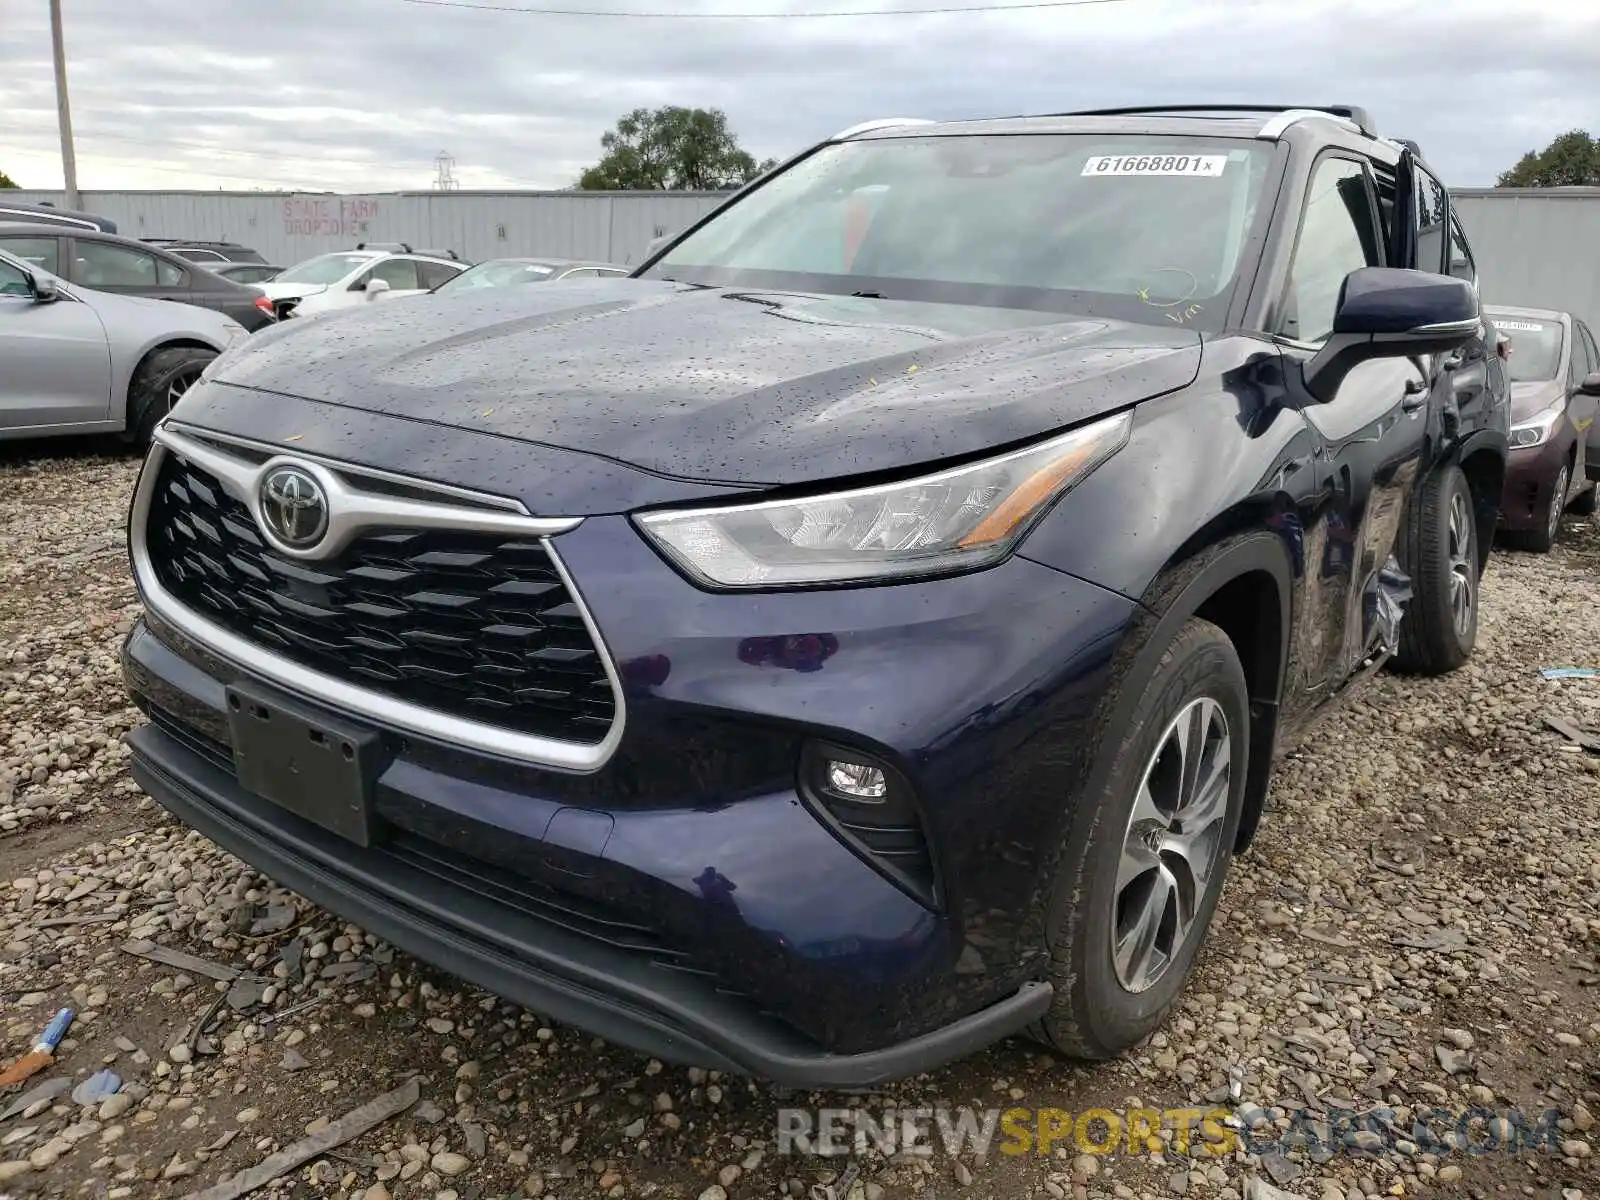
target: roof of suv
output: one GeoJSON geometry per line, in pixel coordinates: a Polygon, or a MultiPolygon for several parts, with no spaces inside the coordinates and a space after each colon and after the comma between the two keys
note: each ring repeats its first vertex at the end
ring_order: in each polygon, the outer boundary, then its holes
{"type": "Polygon", "coordinates": [[[1382,152],[1382,158],[1396,158],[1407,149],[1420,161],[1423,157],[1416,144],[1379,136],[1365,111],[1354,106],[1303,107],[1283,106],[1178,105],[1114,109],[936,122],[917,118],[887,118],[863,122],[844,130],[829,140],[842,141],[903,137],[910,133],[935,136],[966,136],[1041,133],[1111,132],[1247,138],[1268,141],[1284,140],[1306,130],[1343,140],[1354,139],[1382,152]]]}

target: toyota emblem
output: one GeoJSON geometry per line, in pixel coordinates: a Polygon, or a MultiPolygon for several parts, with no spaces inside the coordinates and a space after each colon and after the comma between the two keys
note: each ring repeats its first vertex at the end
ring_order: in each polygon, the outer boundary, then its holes
{"type": "Polygon", "coordinates": [[[260,484],[260,505],[263,522],[268,532],[282,544],[293,549],[308,549],[321,540],[327,530],[329,514],[327,498],[323,488],[311,474],[299,466],[281,465],[267,473],[260,484]]]}

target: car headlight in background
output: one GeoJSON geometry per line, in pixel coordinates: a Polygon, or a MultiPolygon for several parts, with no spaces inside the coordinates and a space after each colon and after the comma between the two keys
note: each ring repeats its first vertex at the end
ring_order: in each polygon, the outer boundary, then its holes
{"type": "Polygon", "coordinates": [[[1540,446],[1550,439],[1558,423],[1565,414],[1567,402],[1563,399],[1525,421],[1515,424],[1511,427],[1509,441],[1511,448],[1525,448],[1540,446]]]}
{"type": "Polygon", "coordinates": [[[765,588],[875,581],[899,577],[949,573],[992,564],[1008,554],[1041,512],[1125,445],[1132,427],[1132,414],[1125,411],[1019,451],[912,480],[804,498],[711,508],[647,513],[635,519],[647,536],[689,577],[717,588],[765,588]]]}

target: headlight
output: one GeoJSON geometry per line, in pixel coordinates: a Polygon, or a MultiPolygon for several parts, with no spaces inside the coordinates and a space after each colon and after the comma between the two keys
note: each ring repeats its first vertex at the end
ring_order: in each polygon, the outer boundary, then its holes
{"type": "Polygon", "coordinates": [[[1549,440],[1566,409],[1566,400],[1562,399],[1552,406],[1540,412],[1533,417],[1511,427],[1509,441],[1512,448],[1536,447],[1549,440]]]}
{"type": "Polygon", "coordinates": [[[723,588],[763,588],[843,583],[956,572],[992,564],[1008,554],[1043,510],[1126,444],[1133,421],[1126,411],[1020,451],[912,480],[806,498],[713,508],[649,513],[636,518],[643,531],[687,575],[708,585],[723,588]]]}

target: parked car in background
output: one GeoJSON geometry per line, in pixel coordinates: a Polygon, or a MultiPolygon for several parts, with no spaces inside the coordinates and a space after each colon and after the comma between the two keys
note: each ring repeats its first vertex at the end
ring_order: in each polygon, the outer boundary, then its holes
{"type": "Polygon", "coordinates": [[[159,246],[176,255],[208,266],[225,263],[241,263],[264,264],[266,260],[260,253],[253,249],[234,242],[159,238],[142,238],[145,243],[159,246]]]}
{"type": "Polygon", "coordinates": [[[14,223],[48,225],[71,229],[80,229],[116,234],[117,227],[114,221],[94,214],[61,208],[45,204],[34,204],[5,200],[0,192],[0,224],[14,223]]]}
{"type": "Polygon", "coordinates": [[[1434,177],[1413,149],[1375,134],[1361,111],[1254,110],[1223,116],[1152,110],[961,122],[873,122],[830,138],[719,207],[629,277],[491,290],[444,304],[379,304],[263,334],[232,350],[159,431],[131,507],[130,552],[145,613],[124,644],[125,678],[150,721],[128,734],[134,777],[154,799],[256,869],[405,950],[542,1013],[658,1056],[809,1087],[866,1086],[921,1071],[1023,1029],[1068,1054],[1104,1059],[1148,1038],[1180,999],[1233,860],[1262,818],[1275,757],[1386,664],[1437,675],[1469,660],[1506,453],[1509,416],[1472,281],[1417,268],[1419,245],[1449,218],[1449,199],[1411,201],[1434,177]]]}
{"type": "Polygon", "coordinates": [[[252,332],[276,322],[275,311],[260,289],[221,278],[203,267],[139,240],[93,231],[38,226],[0,224],[0,248],[75,284],[98,291],[192,304],[224,313],[252,332]]]}
{"type": "Polygon", "coordinates": [[[241,284],[252,285],[268,282],[277,277],[284,268],[276,265],[249,263],[223,263],[221,264],[206,264],[207,269],[225,278],[241,284]]]}
{"type": "Polygon", "coordinates": [[[1533,552],[1547,552],[1557,539],[1563,514],[1569,512],[1588,516],[1596,511],[1600,450],[1593,437],[1600,396],[1600,356],[1593,334],[1582,321],[1561,310],[1487,305],[1486,312],[1496,328],[1511,339],[1508,363],[1512,410],[1511,444],[1499,526],[1507,543],[1533,552]]]}
{"type": "Polygon", "coordinates": [[[435,288],[434,292],[447,293],[546,282],[576,278],[615,277],[628,274],[629,268],[614,264],[590,261],[541,258],[500,258],[486,261],[471,267],[435,288]]]}
{"type": "Polygon", "coordinates": [[[456,259],[413,252],[360,248],[319,255],[287,268],[261,287],[280,317],[310,315],[359,304],[379,297],[413,295],[432,290],[467,269],[469,265],[456,259]]]}
{"type": "Polygon", "coordinates": [[[117,433],[144,445],[155,425],[189,389],[216,355],[248,337],[245,328],[228,316],[203,307],[113,294],[78,287],[0,248],[0,438],[38,437],[66,434],[117,433]]]}

